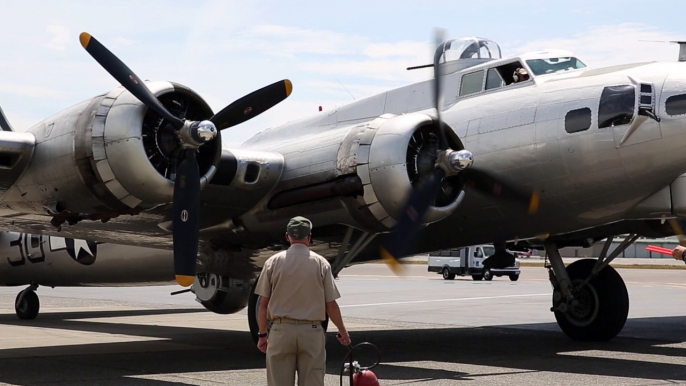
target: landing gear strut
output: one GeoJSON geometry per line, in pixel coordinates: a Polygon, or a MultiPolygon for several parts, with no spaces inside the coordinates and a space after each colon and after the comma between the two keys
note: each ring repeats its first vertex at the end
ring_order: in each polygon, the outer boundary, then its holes
{"type": "Polygon", "coordinates": [[[39,299],[35,292],[38,286],[33,284],[19,293],[16,298],[15,303],[15,312],[18,317],[23,320],[32,320],[36,318],[39,312],[40,306],[39,299]]]}
{"type": "Polygon", "coordinates": [[[597,261],[592,259],[579,260],[565,267],[557,247],[553,241],[546,242],[545,247],[550,262],[549,271],[549,277],[554,289],[553,296],[553,311],[558,324],[564,333],[574,340],[587,341],[607,341],[615,337],[622,329],[627,319],[629,308],[628,292],[625,284],[618,272],[608,264],[637,239],[638,235],[630,235],[607,257],[607,253],[614,237],[608,238],[597,261]]]}

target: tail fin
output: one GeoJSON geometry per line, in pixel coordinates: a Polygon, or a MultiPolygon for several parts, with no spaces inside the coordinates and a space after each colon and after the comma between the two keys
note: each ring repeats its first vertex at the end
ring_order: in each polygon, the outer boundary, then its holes
{"type": "Polygon", "coordinates": [[[7,131],[11,132],[14,131],[12,127],[4,114],[1,107],[0,109],[0,127],[3,131],[7,131]]]}

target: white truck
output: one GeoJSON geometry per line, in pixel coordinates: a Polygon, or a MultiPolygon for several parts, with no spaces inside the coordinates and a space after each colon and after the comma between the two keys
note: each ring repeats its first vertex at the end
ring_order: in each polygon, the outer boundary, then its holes
{"type": "Polygon", "coordinates": [[[520,275],[519,260],[515,259],[514,265],[503,269],[487,268],[483,268],[483,260],[489,256],[494,255],[495,249],[493,246],[480,245],[457,249],[437,251],[429,254],[428,259],[428,271],[442,274],[444,280],[453,280],[456,275],[471,275],[474,280],[492,280],[494,276],[508,276],[511,281],[517,281],[520,275]]]}

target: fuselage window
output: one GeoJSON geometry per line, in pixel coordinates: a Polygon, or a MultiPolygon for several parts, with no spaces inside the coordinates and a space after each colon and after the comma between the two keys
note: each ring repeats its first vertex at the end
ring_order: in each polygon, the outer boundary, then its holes
{"type": "Polygon", "coordinates": [[[484,72],[483,70],[477,72],[463,75],[460,87],[460,96],[468,95],[482,91],[483,88],[484,72]]]}
{"type": "Polygon", "coordinates": [[[502,87],[504,84],[504,82],[502,78],[496,69],[492,68],[488,70],[486,78],[486,84],[485,89],[488,90],[502,87]]]}
{"type": "Polygon", "coordinates": [[[668,98],[666,102],[666,110],[667,114],[672,115],[681,115],[686,114],[686,94],[679,95],[675,95],[668,98]]]}
{"type": "Polygon", "coordinates": [[[606,128],[630,123],[633,118],[635,111],[635,106],[636,91],[634,87],[630,85],[619,86],[605,87],[601,96],[598,113],[598,128],[606,128]]]}
{"type": "Polygon", "coordinates": [[[590,108],[582,108],[569,111],[566,115],[565,120],[565,129],[567,133],[574,133],[587,130],[591,127],[591,112],[590,108]]]}
{"type": "Polygon", "coordinates": [[[31,247],[34,248],[38,248],[40,245],[40,235],[31,235],[31,247]]]}

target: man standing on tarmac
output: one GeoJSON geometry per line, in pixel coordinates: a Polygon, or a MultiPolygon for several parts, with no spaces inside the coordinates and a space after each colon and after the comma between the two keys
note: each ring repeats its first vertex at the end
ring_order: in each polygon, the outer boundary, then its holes
{"type": "Polygon", "coordinates": [[[258,349],[266,353],[268,386],[295,385],[295,372],[298,372],[298,386],[309,386],[324,385],[325,365],[326,365],[325,334],[321,324],[326,319],[326,314],[339,330],[338,339],[343,346],[351,345],[350,337],[344,325],[339,307],[336,302],[340,295],[334,281],[330,264],[321,256],[309,250],[312,223],[304,217],[295,217],[290,220],[287,226],[286,238],[291,245],[289,249],[274,255],[266,261],[256,287],[255,293],[261,296],[258,319],[259,331],[258,349]],[[273,324],[268,333],[269,320],[273,324]]]}

